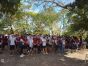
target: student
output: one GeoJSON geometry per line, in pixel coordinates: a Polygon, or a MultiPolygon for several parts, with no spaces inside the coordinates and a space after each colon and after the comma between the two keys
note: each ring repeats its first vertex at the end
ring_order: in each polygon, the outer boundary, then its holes
{"type": "Polygon", "coordinates": [[[20,38],[19,47],[19,49],[20,57],[24,57],[25,56],[23,52],[24,46],[24,42],[22,38],[20,38]]]}
{"type": "Polygon", "coordinates": [[[56,35],[54,39],[55,48],[55,52],[59,51],[58,50],[58,39],[56,35]]]}
{"type": "Polygon", "coordinates": [[[40,37],[40,35],[38,35],[37,38],[37,52],[40,53],[41,53],[41,47],[42,41],[40,37]]]}
{"type": "Polygon", "coordinates": [[[48,54],[46,45],[46,41],[45,37],[42,37],[42,44],[43,50],[43,54],[48,54]]]}
{"type": "Polygon", "coordinates": [[[10,50],[10,54],[13,55],[14,54],[15,46],[15,37],[12,33],[9,37],[9,42],[10,50]]]}
{"type": "Polygon", "coordinates": [[[76,49],[75,39],[74,41],[74,36],[73,36],[70,41],[71,44],[70,45],[71,53],[75,51],[74,50],[76,49]]]}
{"type": "Polygon", "coordinates": [[[2,45],[2,36],[0,34],[0,54],[2,51],[1,52],[2,45]]]}
{"type": "Polygon", "coordinates": [[[24,47],[23,52],[24,54],[28,54],[28,46],[29,48],[27,37],[25,35],[23,38],[24,43],[24,47]]]}
{"type": "Polygon", "coordinates": [[[64,52],[66,43],[65,38],[66,37],[62,37],[62,55],[64,52]]]}
{"type": "Polygon", "coordinates": [[[17,35],[15,41],[16,49],[18,49],[18,45],[20,41],[20,37],[18,36],[17,35]]]}
{"type": "Polygon", "coordinates": [[[33,38],[30,34],[28,37],[27,35],[28,45],[29,45],[28,48],[30,54],[32,55],[33,53],[33,38]]]}
{"type": "Polygon", "coordinates": [[[63,43],[64,39],[63,41],[62,37],[59,37],[58,40],[58,47],[61,54],[65,53],[64,52],[64,43],[63,45],[64,41],[63,43]]]}
{"type": "Polygon", "coordinates": [[[3,51],[8,44],[8,35],[3,35],[2,38],[2,49],[3,51]]]}
{"type": "Polygon", "coordinates": [[[75,50],[78,50],[79,49],[78,45],[79,47],[79,41],[77,37],[74,37],[74,38],[75,50]]]}
{"type": "Polygon", "coordinates": [[[33,50],[36,55],[37,52],[37,36],[35,34],[33,37],[33,50]]]}
{"type": "Polygon", "coordinates": [[[20,37],[18,36],[16,36],[15,42],[16,50],[16,54],[19,54],[19,49],[20,37]]]}
{"type": "Polygon", "coordinates": [[[48,53],[51,52],[52,52],[52,37],[51,36],[47,36],[46,40],[48,49],[48,53]]]}
{"type": "Polygon", "coordinates": [[[86,48],[87,43],[86,40],[83,40],[83,49],[87,49],[86,48]]]}
{"type": "Polygon", "coordinates": [[[79,36],[79,49],[81,49],[83,45],[83,41],[82,36],[79,36]]]}

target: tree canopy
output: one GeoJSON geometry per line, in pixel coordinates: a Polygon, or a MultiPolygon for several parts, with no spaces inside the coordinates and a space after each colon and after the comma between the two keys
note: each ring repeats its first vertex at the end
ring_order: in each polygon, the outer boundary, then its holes
{"type": "Polygon", "coordinates": [[[66,5],[66,7],[69,7],[69,13],[67,15],[70,19],[69,18],[69,22],[72,22],[68,30],[72,31],[73,33],[81,30],[81,32],[86,31],[88,31],[88,25],[87,27],[88,23],[88,1],[86,0],[76,0],[74,3],[66,5]]]}
{"type": "Polygon", "coordinates": [[[0,12],[5,13],[15,14],[15,13],[17,10],[19,6],[20,2],[20,0],[0,0],[0,12]]]}
{"type": "MultiPolygon", "coordinates": [[[[68,33],[69,31],[73,32],[76,31],[76,32],[81,30],[82,31],[88,31],[88,25],[87,27],[88,21],[88,1],[86,0],[76,0],[72,3],[68,4],[63,3],[62,1],[56,0],[0,0],[0,17],[4,16],[3,17],[5,18],[1,18],[0,21],[0,25],[1,25],[0,29],[10,26],[11,27],[13,27],[14,25],[15,29],[15,30],[19,28],[21,32],[22,30],[23,32],[25,31],[34,32],[32,31],[37,32],[45,33],[43,31],[47,32],[48,31],[54,29],[54,30],[56,29],[51,27],[54,26],[54,25],[59,23],[60,22],[62,23],[56,26],[62,25],[60,26],[63,27],[61,26],[65,27],[63,29],[67,31],[66,27],[67,28],[68,26],[68,33]],[[30,12],[30,9],[32,9],[32,7],[36,8],[40,6],[42,6],[44,9],[37,13],[36,13],[33,11],[30,12]],[[55,12],[55,7],[59,7],[62,9],[59,11],[55,12]]],[[[62,31],[62,28],[61,29],[62,31]]]]}

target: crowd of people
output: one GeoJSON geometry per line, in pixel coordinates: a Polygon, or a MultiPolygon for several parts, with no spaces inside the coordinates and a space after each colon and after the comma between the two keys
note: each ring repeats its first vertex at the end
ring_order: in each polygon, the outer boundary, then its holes
{"type": "Polygon", "coordinates": [[[45,55],[46,54],[48,54],[52,52],[59,53],[63,54],[65,51],[65,49],[75,50],[79,50],[85,43],[83,43],[83,40],[81,36],[78,37],[74,36],[69,37],[71,36],[64,36],[50,35],[30,35],[32,34],[20,35],[11,34],[9,35],[0,35],[0,52],[3,52],[5,50],[6,46],[8,47],[10,51],[10,55],[12,55],[16,53],[20,55],[22,58],[25,54],[26,55],[30,54],[31,55],[39,53],[41,53],[45,55]]]}

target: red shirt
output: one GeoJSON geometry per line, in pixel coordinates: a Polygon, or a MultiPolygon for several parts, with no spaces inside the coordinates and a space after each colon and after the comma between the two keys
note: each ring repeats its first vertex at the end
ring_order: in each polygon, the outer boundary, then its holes
{"type": "Polygon", "coordinates": [[[27,46],[28,46],[28,40],[26,38],[24,41],[24,45],[27,46]]]}
{"type": "Polygon", "coordinates": [[[42,41],[39,36],[38,38],[37,36],[37,46],[41,46],[40,45],[42,41]]]}
{"type": "Polygon", "coordinates": [[[8,37],[7,36],[3,36],[2,40],[4,45],[8,45],[8,37]]]}
{"type": "Polygon", "coordinates": [[[33,37],[33,44],[36,45],[37,45],[37,37],[33,37]]]}

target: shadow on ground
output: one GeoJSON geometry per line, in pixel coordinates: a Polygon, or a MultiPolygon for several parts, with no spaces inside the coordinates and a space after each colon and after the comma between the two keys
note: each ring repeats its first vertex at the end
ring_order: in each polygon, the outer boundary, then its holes
{"type": "Polygon", "coordinates": [[[88,63],[85,63],[84,60],[74,59],[76,58],[70,58],[63,55],[57,54],[59,53],[55,54],[57,53],[52,53],[47,55],[39,54],[31,56],[29,55],[30,56],[26,56],[22,58],[19,57],[19,55],[10,56],[8,52],[4,52],[3,54],[0,54],[0,58],[1,62],[0,60],[0,66],[88,66],[88,63]]]}

